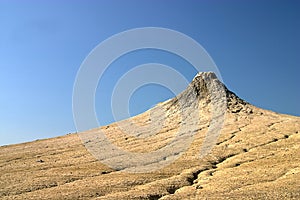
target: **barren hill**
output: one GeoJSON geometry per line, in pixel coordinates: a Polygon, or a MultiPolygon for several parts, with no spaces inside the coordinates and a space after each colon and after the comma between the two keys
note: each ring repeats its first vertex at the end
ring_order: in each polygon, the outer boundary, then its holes
{"type": "Polygon", "coordinates": [[[59,137],[20,144],[0,147],[0,199],[135,199],[300,199],[300,118],[257,108],[238,97],[221,83],[213,73],[205,72],[197,75],[187,89],[175,98],[159,104],[148,111],[132,118],[116,123],[77,134],[71,134],[59,137]],[[109,143],[105,143],[107,137],[111,143],[128,152],[133,152],[135,156],[128,155],[121,151],[111,149],[109,143]],[[158,152],[156,157],[150,152],[158,152]],[[106,133],[104,137],[99,133],[106,133]]]}

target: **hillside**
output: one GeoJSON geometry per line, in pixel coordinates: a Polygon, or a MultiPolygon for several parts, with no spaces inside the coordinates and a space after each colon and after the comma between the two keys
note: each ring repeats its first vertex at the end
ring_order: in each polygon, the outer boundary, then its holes
{"type": "Polygon", "coordinates": [[[203,72],[196,76],[186,90],[173,99],[163,102],[146,112],[126,120],[76,134],[69,134],[64,136],[25,143],[0,147],[0,199],[133,199],[300,199],[300,117],[281,114],[255,107],[238,97],[221,83],[213,73],[203,72]],[[136,157],[140,160],[134,160],[122,153],[114,154],[98,133],[102,131],[110,141],[125,151],[133,152],[137,155],[149,153],[164,148],[157,158],[150,157],[141,161],[142,157],[136,157]],[[118,167],[109,167],[103,163],[118,163],[118,167]],[[182,144],[181,141],[190,142],[190,145],[182,144]],[[137,162],[143,163],[142,167],[136,166],[137,162]],[[105,155],[101,154],[101,150],[106,150],[105,155]],[[178,158],[174,162],[170,162],[174,157],[178,158]],[[97,149],[99,143],[103,149],[97,149]],[[206,136],[211,132],[211,137],[206,136]],[[216,135],[220,128],[220,134],[216,135]]]}

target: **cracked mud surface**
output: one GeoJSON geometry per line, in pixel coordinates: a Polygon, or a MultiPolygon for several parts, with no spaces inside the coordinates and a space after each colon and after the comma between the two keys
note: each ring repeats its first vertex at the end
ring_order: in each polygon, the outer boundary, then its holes
{"type": "MultiPolygon", "coordinates": [[[[228,105],[225,122],[218,140],[209,155],[199,159],[199,151],[209,126],[208,111],[204,106],[201,121],[190,130],[195,132],[194,139],[188,150],[174,162],[160,170],[149,173],[129,173],[111,169],[97,160],[88,152],[77,134],[71,134],[55,138],[14,145],[0,147],[0,199],[165,199],[300,199],[300,118],[276,113],[255,107],[238,98],[231,92],[227,91],[228,105]]],[[[141,141],[132,136],[125,135],[115,124],[100,128],[106,131],[111,141],[125,149],[135,152],[143,152],[152,151],[168,144],[172,139],[181,121],[176,114],[176,108],[171,101],[161,103],[168,108],[168,116],[170,120],[161,128],[159,133],[141,141]]],[[[133,118],[136,123],[144,124],[149,123],[149,113],[146,112],[133,118]]],[[[207,102],[199,100],[199,104],[207,106],[207,102]]],[[[195,123],[191,121],[187,123],[195,123]]]]}

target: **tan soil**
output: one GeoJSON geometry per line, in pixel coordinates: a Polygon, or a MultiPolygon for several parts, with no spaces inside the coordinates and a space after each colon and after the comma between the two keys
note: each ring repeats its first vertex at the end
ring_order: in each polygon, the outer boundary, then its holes
{"type": "MultiPolygon", "coordinates": [[[[192,125],[190,130],[195,132],[194,140],[188,150],[174,162],[167,166],[154,172],[144,173],[132,173],[114,170],[103,164],[90,154],[77,134],[71,134],[55,138],[41,140],[20,144],[0,147],[0,199],[120,199],[300,199],[300,118],[276,113],[258,108],[245,102],[226,89],[227,95],[227,108],[225,122],[217,142],[210,154],[199,160],[199,151],[208,129],[210,120],[208,116],[209,112],[207,98],[198,98],[197,104],[204,110],[200,112],[201,118],[197,125],[197,130],[192,125]]],[[[85,132],[86,134],[103,130],[111,141],[123,148],[135,152],[147,152],[156,150],[172,142],[182,120],[173,99],[156,106],[168,110],[167,119],[159,133],[148,138],[140,139],[127,135],[120,130],[116,123],[85,132]]],[[[149,123],[149,111],[123,122],[133,121],[142,126],[149,123]]],[[[190,89],[201,82],[196,78],[189,89],[178,98],[189,98],[190,89]]],[[[134,127],[129,126],[127,130],[133,131],[134,127]]],[[[199,88],[202,92],[204,87],[201,83],[199,88]]]]}

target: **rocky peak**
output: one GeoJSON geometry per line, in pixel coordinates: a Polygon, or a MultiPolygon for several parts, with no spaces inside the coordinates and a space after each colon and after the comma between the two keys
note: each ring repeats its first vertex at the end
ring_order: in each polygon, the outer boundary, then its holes
{"type": "Polygon", "coordinates": [[[199,72],[193,79],[193,80],[191,83],[191,85],[195,91],[197,95],[203,97],[207,97],[208,94],[209,96],[209,85],[210,85],[214,82],[216,82],[219,86],[224,87],[224,86],[218,79],[215,73],[213,72],[199,72]]]}
{"type": "Polygon", "coordinates": [[[250,104],[240,98],[234,93],[227,88],[218,78],[214,72],[199,72],[193,79],[193,80],[188,87],[182,94],[177,97],[182,98],[190,105],[192,103],[191,100],[195,100],[194,98],[196,94],[196,99],[204,101],[208,104],[216,98],[222,99],[222,95],[226,99],[227,107],[228,111],[235,113],[242,111],[248,113],[252,113],[252,110],[249,108],[250,104]]]}

